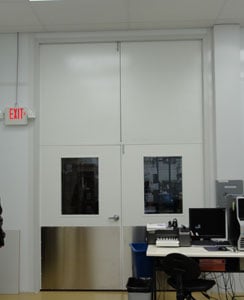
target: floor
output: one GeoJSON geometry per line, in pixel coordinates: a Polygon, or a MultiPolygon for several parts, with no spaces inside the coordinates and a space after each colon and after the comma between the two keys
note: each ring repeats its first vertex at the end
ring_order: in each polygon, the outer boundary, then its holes
{"type": "Polygon", "coordinates": [[[62,292],[40,292],[35,294],[33,293],[27,293],[11,295],[1,295],[0,293],[0,300],[127,300],[128,298],[128,293],[126,292],[114,292],[116,291],[110,292],[78,292],[74,291],[70,292],[66,292],[60,291],[62,292]]]}
{"type": "MultiPolygon", "coordinates": [[[[70,292],[66,292],[60,291],[62,292],[40,292],[35,294],[31,293],[26,293],[14,295],[0,295],[0,300],[128,300],[128,292],[118,292],[114,291],[104,292],[105,291],[99,292],[76,292],[74,291],[70,292]]],[[[175,293],[162,293],[158,295],[157,300],[175,300],[175,293]]],[[[201,297],[197,300],[203,300],[201,297]]],[[[143,300],[145,297],[145,293],[144,295],[143,300]]]]}
{"type": "MultiPolygon", "coordinates": [[[[0,300],[128,300],[128,292],[118,292],[114,291],[104,292],[106,291],[98,292],[75,292],[77,291],[67,292],[62,291],[60,292],[50,292],[28,293],[24,293],[12,295],[6,295],[0,294],[0,300]]],[[[161,293],[157,295],[157,300],[176,300],[175,293],[172,292],[168,293],[161,293]]],[[[217,295],[210,299],[217,300],[231,300],[231,298],[226,298],[224,294],[220,299],[217,295]]],[[[199,300],[205,300],[207,299],[200,294],[193,295],[199,300]]],[[[244,296],[240,297],[236,297],[235,300],[244,300],[244,296]]]]}

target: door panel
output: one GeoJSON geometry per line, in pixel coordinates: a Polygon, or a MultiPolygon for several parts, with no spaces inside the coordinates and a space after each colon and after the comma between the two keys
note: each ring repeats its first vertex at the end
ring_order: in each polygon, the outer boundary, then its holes
{"type": "Polygon", "coordinates": [[[123,146],[122,165],[122,186],[123,226],[142,226],[148,223],[167,222],[173,218],[177,218],[180,224],[188,224],[188,206],[204,206],[203,173],[203,129],[202,124],[203,118],[202,83],[202,44],[200,40],[186,41],[166,41],[121,43],[121,93],[122,119],[121,126],[123,146]],[[160,189],[164,186],[157,178],[158,174],[145,174],[144,165],[145,157],[157,158],[168,157],[179,157],[182,161],[182,203],[178,208],[178,213],[174,213],[174,208],[171,213],[154,213],[150,209],[145,215],[145,193],[144,178],[148,176],[150,187],[156,186],[148,194],[151,198],[146,200],[159,204],[161,197],[165,191],[160,189]]]}
{"type": "Polygon", "coordinates": [[[120,80],[119,61],[119,53],[117,50],[117,45],[108,43],[104,44],[77,44],[55,45],[42,45],[40,48],[41,61],[40,62],[40,110],[41,122],[40,124],[41,144],[46,145],[68,145],[101,144],[110,144],[119,143],[120,139],[120,91],[119,84],[120,80]]]}
{"type": "Polygon", "coordinates": [[[123,226],[144,226],[148,223],[166,223],[174,218],[178,219],[179,224],[183,224],[188,225],[188,208],[202,206],[204,202],[203,185],[203,163],[202,144],[187,144],[183,145],[158,145],[128,145],[124,147],[124,153],[122,157],[122,161],[123,203],[123,226]],[[144,207],[145,192],[144,187],[144,157],[165,157],[174,156],[182,157],[182,202],[183,208],[182,213],[175,213],[145,214],[144,207]]]}
{"type": "Polygon", "coordinates": [[[121,75],[122,87],[121,91],[122,95],[122,139],[125,144],[130,143],[148,144],[197,143],[202,142],[202,66],[201,41],[159,41],[157,42],[143,42],[122,43],[121,64],[122,64],[121,75]]]}
{"type": "Polygon", "coordinates": [[[121,285],[120,272],[117,271],[120,269],[120,231],[119,227],[42,227],[42,289],[74,290],[85,289],[118,289],[121,285]]]}
{"type": "MultiPolygon", "coordinates": [[[[64,147],[58,146],[42,146],[40,150],[41,154],[41,163],[40,167],[41,171],[40,180],[40,193],[41,215],[41,226],[120,226],[121,222],[120,205],[121,200],[120,173],[120,146],[68,146],[64,147]],[[98,158],[98,198],[99,214],[84,214],[80,213],[74,214],[62,214],[62,158],[90,158],[98,158]],[[118,215],[120,219],[114,220],[111,216],[118,215]]],[[[75,182],[70,182],[70,193],[76,189],[72,187],[75,182]]]]}
{"type": "Polygon", "coordinates": [[[40,45],[40,225],[42,229],[42,288],[49,289],[117,289],[121,288],[121,215],[120,116],[120,58],[116,43],[105,43],[89,44],[40,45]],[[97,203],[97,209],[91,211],[90,206],[97,203]],[[73,180],[80,180],[77,189],[73,180]],[[85,206],[78,202],[86,202],[85,206]],[[64,188],[61,182],[66,183],[64,188]]]}

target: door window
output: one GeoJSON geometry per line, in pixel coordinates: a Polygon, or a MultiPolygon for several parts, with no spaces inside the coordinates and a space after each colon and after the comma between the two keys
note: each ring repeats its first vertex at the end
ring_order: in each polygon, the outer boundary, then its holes
{"type": "Polygon", "coordinates": [[[62,214],[99,214],[98,195],[98,158],[62,158],[62,214]]]}
{"type": "Polygon", "coordinates": [[[151,213],[155,214],[170,213],[182,213],[182,157],[169,156],[165,157],[144,157],[144,211],[146,215],[151,213]]]}

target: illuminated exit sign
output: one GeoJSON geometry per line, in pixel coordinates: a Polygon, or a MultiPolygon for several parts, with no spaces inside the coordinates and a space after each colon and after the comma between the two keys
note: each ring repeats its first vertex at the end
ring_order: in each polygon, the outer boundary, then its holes
{"type": "Polygon", "coordinates": [[[28,114],[25,108],[23,107],[9,107],[5,109],[4,115],[5,125],[26,125],[28,122],[28,114]]]}

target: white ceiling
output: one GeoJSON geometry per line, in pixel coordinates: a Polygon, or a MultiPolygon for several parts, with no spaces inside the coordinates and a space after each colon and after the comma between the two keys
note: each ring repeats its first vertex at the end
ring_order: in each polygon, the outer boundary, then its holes
{"type": "Polygon", "coordinates": [[[64,32],[71,31],[131,30],[144,29],[196,28],[203,27],[210,27],[216,24],[230,24],[237,23],[244,27],[244,0],[64,0],[49,2],[30,2],[27,0],[0,0],[0,33],[21,32],[53,32],[60,31],[64,32]]]}

